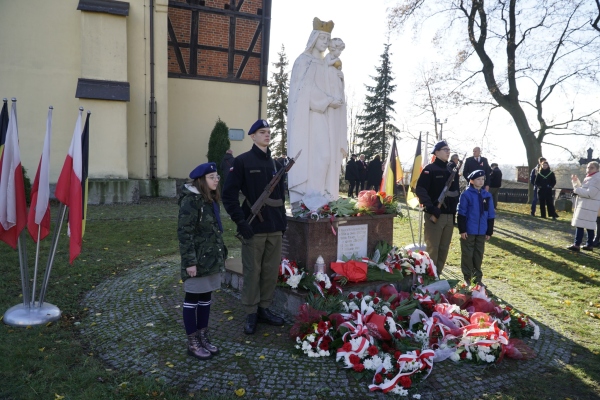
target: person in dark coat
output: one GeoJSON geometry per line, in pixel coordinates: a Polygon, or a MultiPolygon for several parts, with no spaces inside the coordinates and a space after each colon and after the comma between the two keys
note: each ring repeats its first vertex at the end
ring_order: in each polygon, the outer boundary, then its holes
{"type": "Polygon", "coordinates": [[[497,209],[498,201],[498,194],[499,190],[502,185],[502,172],[498,167],[498,163],[492,163],[491,166],[489,193],[492,195],[495,211],[497,209]]]}
{"type": "Polygon", "coordinates": [[[367,176],[367,190],[372,190],[379,191],[380,186],[383,173],[382,167],[382,163],[378,154],[368,165],[367,176]]]}
{"type": "Polygon", "coordinates": [[[545,157],[540,157],[538,160],[538,165],[530,171],[530,183],[533,187],[533,197],[531,205],[531,215],[535,217],[536,208],[538,201],[537,191],[537,187],[535,185],[535,180],[538,172],[541,168],[542,163],[546,161],[545,157]]]}
{"type": "Polygon", "coordinates": [[[364,190],[365,188],[367,176],[367,164],[365,160],[365,155],[361,154],[357,163],[359,178],[360,191],[364,190]]]}
{"type": "Polygon", "coordinates": [[[223,204],[232,221],[236,223],[238,232],[244,239],[241,251],[244,283],[241,294],[241,301],[246,313],[246,322],[244,328],[245,334],[254,334],[258,322],[279,326],[284,325],[284,320],[270,311],[268,307],[272,304],[281,260],[282,235],[287,228],[286,212],[284,203],[285,197],[285,187],[282,179],[269,197],[269,201],[261,210],[261,218],[255,218],[250,224],[248,220],[251,213],[251,206],[258,200],[273,177],[283,166],[273,159],[268,146],[271,138],[269,123],[265,120],[257,120],[248,131],[254,144],[250,150],[236,157],[223,191],[223,204]],[[240,190],[245,198],[241,205],[239,196],[240,190]]]}
{"type": "Polygon", "coordinates": [[[558,216],[555,210],[554,205],[553,190],[556,183],[556,178],[553,172],[550,168],[548,162],[544,161],[542,164],[542,168],[538,171],[535,181],[535,185],[538,191],[538,198],[540,205],[541,218],[546,218],[546,207],[548,212],[548,216],[553,218],[554,221],[558,216]]]}
{"type": "Polygon", "coordinates": [[[463,176],[468,183],[468,177],[473,171],[478,170],[483,170],[485,173],[485,182],[484,187],[487,192],[489,189],[489,178],[491,170],[490,166],[488,162],[487,158],[481,156],[481,151],[480,147],[475,147],[473,150],[473,156],[466,159],[464,165],[463,176]]]}
{"type": "Polygon", "coordinates": [[[356,154],[352,154],[350,160],[346,163],[345,180],[349,182],[348,198],[352,198],[354,194],[354,191],[356,191],[356,196],[358,196],[359,187],[358,186],[359,177],[358,168],[356,161],[356,154]]]}

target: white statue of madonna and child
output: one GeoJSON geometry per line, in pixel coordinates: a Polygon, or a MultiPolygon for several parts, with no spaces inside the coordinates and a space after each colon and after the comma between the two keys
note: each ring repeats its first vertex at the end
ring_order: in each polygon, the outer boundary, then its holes
{"type": "Polygon", "coordinates": [[[344,86],[344,76],[341,70],[340,54],[345,48],[344,42],[337,38],[331,39],[331,32],[334,26],[332,21],[324,22],[315,17],[313,21],[313,28],[304,52],[294,61],[289,89],[287,130],[288,140],[288,156],[293,157],[302,149],[302,154],[288,174],[288,187],[293,211],[298,210],[302,201],[310,210],[315,210],[324,205],[339,198],[339,180],[343,158],[347,157],[347,128],[344,86]],[[330,52],[323,56],[326,49],[330,52]]]}

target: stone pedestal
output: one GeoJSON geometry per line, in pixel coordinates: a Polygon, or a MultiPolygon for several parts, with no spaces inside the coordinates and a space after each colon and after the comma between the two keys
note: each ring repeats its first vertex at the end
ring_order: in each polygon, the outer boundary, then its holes
{"type": "Polygon", "coordinates": [[[336,218],[332,221],[325,219],[314,220],[310,219],[288,217],[287,224],[287,230],[283,238],[282,249],[282,257],[297,261],[300,267],[304,267],[311,272],[319,255],[323,256],[327,269],[327,273],[331,273],[330,263],[337,260],[339,231],[340,226],[348,232],[352,226],[357,226],[356,230],[362,232],[367,224],[367,235],[366,246],[367,254],[358,254],[364,256],[372,254],[378,241],[384,241],[391,244],[393,239],[393,214],[368,216],[336,218]]]}

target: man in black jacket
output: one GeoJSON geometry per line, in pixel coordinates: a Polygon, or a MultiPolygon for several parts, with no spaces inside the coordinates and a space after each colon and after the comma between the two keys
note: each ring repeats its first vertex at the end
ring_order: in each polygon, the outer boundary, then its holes
{"type": "Polygon", "coordinates": [[[242,246],[242,258],[244,283],[241,295],[241,300],[247,315],[244,330],[245,334],[254,334],[258,321],[277,326],[284,325],[284,320],[267,309],[272,304],[281,258],[282,236],[287,227],[286,213],[284,203],[284,184],[282,179],[269,197],[269,202],[261,209],[261,216],[254,219],[250,225],[247,221],[251,213],[250,208],[260,196],[273,177],[283,166],[274,160],[268,147],[271,138],[269,123],[264,120],[257,120],[248,132],[254,143],[251,150],[236,157],[224,187],[222,199],[224,207],[237,227],[238,232],[244,239],[242,246]],[[240,190],[245,198],[241,206],[239,202],[240,190]]]}
{"type": "Polygon", "coordinates": [[[463,175],[465,179],[469,183],[468,177],[473,171],[478,170],[482,170],[486,173],[484,186],[485,190],[489,191],[489,178],[491,170],[490,166],[488,162],[487,158],[481,156],[481,150],[478,146],[473,149],[473,156],[466,159],[464,164],[463,175]]]}
{"type": "Polygon", "coordinates": [[[458,191],[454,196],[446,197],[443,204],[438,208],[437,201],[451,174],[447,166],[451,150],[445,141],[440,141],[434,147],[432,152],[436,157],[435,161],[424,168],[417,181],[416,192],[420,202],[425,208],[424,234],[426,249],[437,269],[438,276],[443,270],[448,254],[453,232],[453,217],[456,211],[458,200],[458,191]],[[432,216],[438,219],[435,223],[431,220],[432,216]]]}
{"type": "Polygon", "coordinates": [[[489,191],[493,198],[494,208],[496,211],[498,204],[498,194],[499,190],[502,185],[502,172],[498,167],[498,163],[491,163],[491,170],[489,182],[489,191]]]}
{"type": "Polygon", "coordinates": [[[346,167],[345,178],[349,183],[348,198],[352,198],[356,189],[356,196],[358,196],[359,187],[358,184],[359,178],[358,167],[355,159],[357,154],[352,154],[350,159],[347,163],[346,167]]]}

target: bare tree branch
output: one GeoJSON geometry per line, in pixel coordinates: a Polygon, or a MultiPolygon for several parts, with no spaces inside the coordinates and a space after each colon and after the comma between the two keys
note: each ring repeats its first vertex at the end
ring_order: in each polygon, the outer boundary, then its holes
{"type": "Polygon", "coordinates": [[[600,18],[600,0],[596,0],[596,5],[598,9],[598,14],[596,18],[591,24],[594,29],[600,32],[600,26],[599,28],[600,18]]]}

